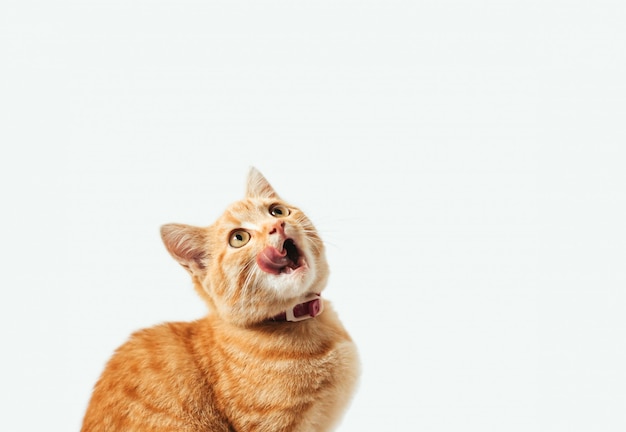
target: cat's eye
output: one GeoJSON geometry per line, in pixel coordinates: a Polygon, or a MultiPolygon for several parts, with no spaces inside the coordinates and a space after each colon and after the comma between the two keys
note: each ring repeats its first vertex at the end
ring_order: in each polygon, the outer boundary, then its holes
{"type": "Polygon", "coordinates": [[[234,231],[230,234],[229,245],[235,248],[240,248],[247,244],[251,237],[247,231],[239,229],[234,231]]]}
{"type": "Polygon", "coordinates": [[[284,206],[279,204],[273,204],[269,209],[269,213],[273,216],[277,218],[283,218],[289,215],[290,214],[290,210],[284,206]]]}

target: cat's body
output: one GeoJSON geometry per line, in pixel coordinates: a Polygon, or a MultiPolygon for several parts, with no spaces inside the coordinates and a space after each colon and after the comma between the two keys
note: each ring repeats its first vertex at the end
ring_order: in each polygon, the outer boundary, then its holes
{"type": "Polygon", "coordinates": [[[116,351],[95,387],[82,427],[83,432],[114,431],[194,432],[199,431],[303,431],[328,431],[335,426],[350,400],[358,375],[358,361],[355,347],[329,304],[320,297],[328,276],[322,243],[312,225],[300,210],[284,203],[260,174],[254,169],[250,172],[246,199],[232,205],[213,226],[202,228],[171,224],[161,228],[164,243],[174,258],[189,271],[196,289],[209,306],[210,312],[204,319],[187,323],[168,323],[137,332],[116,351]]]}

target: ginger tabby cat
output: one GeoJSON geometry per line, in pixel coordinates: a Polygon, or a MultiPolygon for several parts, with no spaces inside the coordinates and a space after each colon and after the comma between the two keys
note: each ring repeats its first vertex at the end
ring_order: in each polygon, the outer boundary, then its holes
{"type": "Polygon", "coordinates": [[[163,225],[161,233],[167,251],[189,272],[196,290],[209,307],[209,315],[196,321],[167,323],[136,332],[113,355],[95,386],[82,426],[81,432],[117,431],[166,432],[218,431],[229,432],[329,431],[336,427],[352,396],[359,372],[356,348],[328,301],[321,298],[329,273],[322,241],[310,221],[299,209],[284,202],[260,173],[252,167],[249,174],[245,199],[231,205],[213,225],[203,228],[179,224],[163,225]]]}

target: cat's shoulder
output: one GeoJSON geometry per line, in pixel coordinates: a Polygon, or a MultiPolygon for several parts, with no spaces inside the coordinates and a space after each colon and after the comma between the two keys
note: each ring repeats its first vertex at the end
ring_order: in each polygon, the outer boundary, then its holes
{"type": "Polygon", "coordinates": [[[199,325],[197,321],[189,322],[166,322],[138,330],[132,333],[125,342],[116,350],[116,354],[120,355],[149,356],[156,356],[174,353],[191,354],[193,345],[193,341],[197,334],[199,325]]]}

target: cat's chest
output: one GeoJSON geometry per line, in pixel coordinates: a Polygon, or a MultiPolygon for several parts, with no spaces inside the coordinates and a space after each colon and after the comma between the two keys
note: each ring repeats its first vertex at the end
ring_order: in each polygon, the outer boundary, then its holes
{"type": "Polygon", "coordinates": [[[234,419],[238,430],[265,431],[297,430],[296,427],[323,395],[327,396],[335,384],[334,379],[339,372],[338,365],[342,364],[340,351],[330,348],[317,353],[304,355],[296,352],[285,351],[262,355],[254,352],[229,352],[226,359],[219,364],[219,374],[216,378],[215,391],[219,404],[229,418],[234,419]]]}

